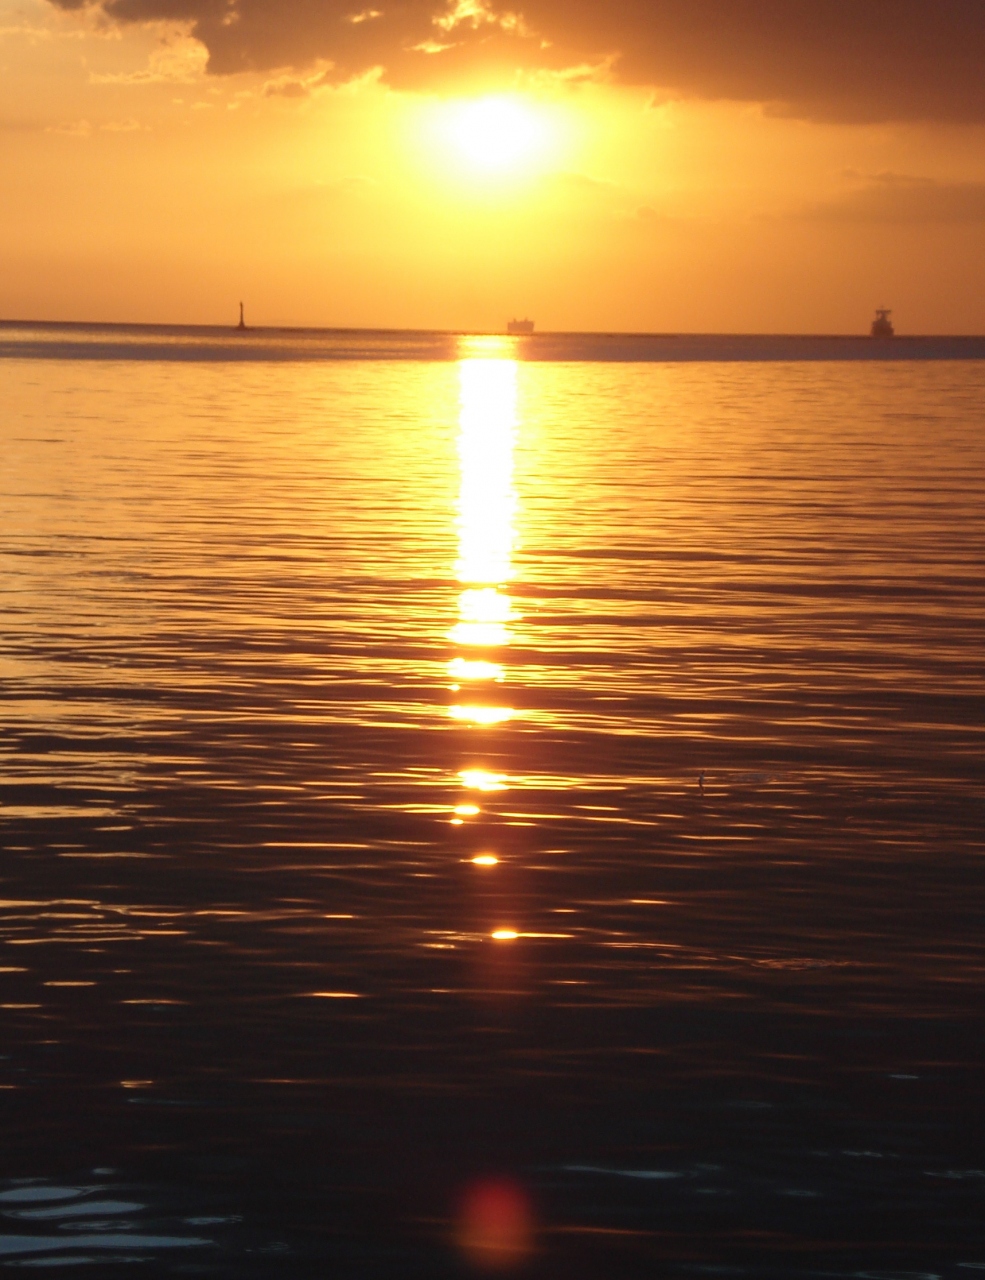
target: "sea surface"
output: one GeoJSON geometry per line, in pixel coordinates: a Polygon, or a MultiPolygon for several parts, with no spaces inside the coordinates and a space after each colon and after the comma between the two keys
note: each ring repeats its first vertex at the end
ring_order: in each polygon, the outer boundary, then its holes
{"type": "Polygon", "coordinates": [[[0,341],[0,1267],[104,1275],[380,1280],[501,1275],[573,1280],[721,1276],[971,1280],[985,1271],[985,876],[985,343],[981,340],[384,334],[5,324],[0,341]]]}

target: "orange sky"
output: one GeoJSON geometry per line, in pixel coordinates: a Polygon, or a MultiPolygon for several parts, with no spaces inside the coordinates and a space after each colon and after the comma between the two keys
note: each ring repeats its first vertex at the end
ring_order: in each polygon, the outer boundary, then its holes
{"type": "Polygon", "coordinates": [[[777,0],[744,5],[744,27],[720,0],[616,0],[607,6],[534,0],[530,9],[499,8],[474,0],[364,9],[324,0],[114,0],[84,6],[73,0],[0,0],[0,317],[232,323],[241,297],[252,323],[497,329],[514,313],[534,316],[540,329],[862,332],[876,305],[892,306],[899,332],[985,332],[985,97],[971,3],[895,7],[913,21],[899,30],[858,28],[840,0],[784,1],[802,25],[779,23],[777,0]]]}

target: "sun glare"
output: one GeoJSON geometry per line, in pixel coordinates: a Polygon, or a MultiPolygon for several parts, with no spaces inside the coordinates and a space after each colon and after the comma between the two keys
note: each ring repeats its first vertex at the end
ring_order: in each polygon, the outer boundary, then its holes
{"type": "Polygon", "coordinates": [[[550,130],[545,116],[530,104],[516,97],[495,96],[457,104],[449,109],[447,131],[454,148],[470,167],[490,173],[502,173],[526,167],[547,151],[550,140],[550,130]]]}

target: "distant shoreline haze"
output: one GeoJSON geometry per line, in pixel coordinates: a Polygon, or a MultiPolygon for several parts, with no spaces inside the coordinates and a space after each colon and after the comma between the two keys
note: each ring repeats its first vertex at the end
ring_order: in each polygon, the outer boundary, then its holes
{"type": "Polygon", "coordinates": [[[985,360],[985,335],[903,335],[881,339],[862,334],[837,334],[562,332],[545,330],[528,335],[440,330],[287,327],[275,326],[198,325],[0,320],[0,358],[35,359],[180,361],[189,362],[385,360],[457,361],[466,358],[505,358],[531,362],[763,362],[985,360]]]}
{"type": "Polygon", "coordinates": [[[537,328],[530,334],[507,334],[505,321],[502,329],[367,325],[322,325],[247,323],[242,329],[234,319],[227,323],[163,321],[33,319],[11,317],[0,319],[0,328],[26,328],[217,332],[233,331],[241,336],[253,333],[382,334],[437,334],[459,337],[480,336],[527,337],[690,339],[716,339],[865,340],[886,342],[955,340],[966,341],[984,341],[985,333],[936,333],[898,332],[889,339],[872,339],[867,328],[856,331],[832,332],[821,331],[713,330],[559,329],[537,328]]]}

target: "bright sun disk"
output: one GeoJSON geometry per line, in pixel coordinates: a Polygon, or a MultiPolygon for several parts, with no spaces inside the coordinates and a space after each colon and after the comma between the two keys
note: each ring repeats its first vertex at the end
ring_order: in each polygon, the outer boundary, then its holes
{"type": "Polygon", "coordinates": [[[457,105],[450,117],[448,131],[455,148],[472,167],[491,172],[500,172],[521,167],[537,157],[546,147],[549,133],[545,119],[529,104],[515,97],[496,96],[484,98],[457,105]]]}

